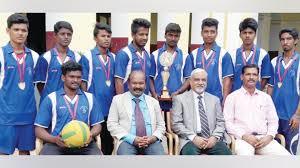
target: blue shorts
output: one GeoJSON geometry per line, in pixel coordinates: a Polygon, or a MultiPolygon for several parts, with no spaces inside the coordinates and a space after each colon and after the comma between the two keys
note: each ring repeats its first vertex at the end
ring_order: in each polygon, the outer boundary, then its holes
{"type": "Polygon", "coordinates": [[[0,153],[5,154],[13,154],[16,148],[20,151],[27,151],[34,150],[35,148],[35,137],[34,126],[33,124],[31,125],[0,125],[0,153]]]}

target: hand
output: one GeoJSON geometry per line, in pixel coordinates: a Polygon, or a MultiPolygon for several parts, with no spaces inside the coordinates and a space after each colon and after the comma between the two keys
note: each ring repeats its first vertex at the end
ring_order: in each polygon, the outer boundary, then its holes
{"type": "Polygon", "coordinates": [[[263,148],[264,147],[270,143],[273,139],[274,138],[270,135],[266,135],[268,136],[265,136],[259,139],[259,140],[255,145],[254,147],[257,149],[263,148]]]}
{"type": "Polygon", "coordinates": [[[208,139],[207,141],[207,139],[199,136],[195,136],[194,140],[193,138],[193,143],[198,147],[201,149],[203,149],[207,144],[208,139]]]}
{"type": "Polygon", "coordinates": [[[152,97],[156,99],[157,101],[159,98],[159,96],[155,93],[151,95],[153,96],[152,97]]]}
{"type": "Polygon", "coordinates": [[[139,137],[137,136],[134,140],[134,142],[133,142],[135,146],[137,146],[139,148],[143,148],[148,147],[148,141],[147,137],[143,136],[145,137],[139,137]]]}
{"type": "Polygon", "coordinates": [[[87,147],[91,142],[93,139],[92,134],[90,134],[90,136],[88,140],[83,146],[83,147],[87,147]]]}
{"type": "Polygon", "coordinates": [[[213,136],[211,136],[208,140],[206,146],[203,148],[205,149],[214,147],[217,141],[217,138],[213,136]]]}
{"type": "Polygon", "coordinates": [[[180,94],[179,91],[176,91],[172,93],[171,95],[172,99],[173,97],[180,94]]]}
{"type": "Polygon", "coordinates": [[[243,140],[247,142],[253,146],[254,148],[256,143],[257,144],[259,141],[260,140],[253,135],[249,134],[246,134],[242,136],[242,140],[243,140]]]}
{"type": "Polygon", "coordinates": [[[58,145],[59,147],[63,148],[68,147],[64,142],[62,138],[61,139],[61,135],[54,137],[54,143],[58,145]]]}
{"type": "Polygon", "coordinates": [[[145,136],[145,137],[147,140],[147,144],[148,146],[153,143],[157,141],[158,140],[156,136],[145,136]]]}
{"type": "Polygon", "coordinates": [[[294,114],[291,119],[289,123],[289,124],[291,128],[292,129],[297,130],[299,127],[299,121],[300,121],[296,114],[294,114]]]}

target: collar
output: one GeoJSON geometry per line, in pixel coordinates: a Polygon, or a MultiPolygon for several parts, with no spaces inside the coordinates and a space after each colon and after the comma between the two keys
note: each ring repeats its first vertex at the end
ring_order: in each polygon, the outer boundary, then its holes
{"type": "MultiPolygon", "coordinates": [[[[215,52],[216,52],[218,47],[219,47],[217,43],[215,42],[214,42],[211,49],[212,50],[215,52]]],[[[205,50],[204,46],[205,44],[204,43],[199,47],[200,51],[201,51],[205,50]]]]}
{"type": "MultiPolygon", "coordinates": [[[[282,61],[283,59],[283,57],[284,53],[282,53],[278,55],[279,61],[282,61]]],[[[299,53],[296,51],[294,51],[294,57],[292,58],[296,58],[299,57],[299,53]]]]}
{"type": "MultiPolygon", "coordinates": [[[[14,50],[10,42],[9,41],[5,47],[7,52],[10,54],[14,52],[14,50]]],[[[31,52],[29,48],[27,48],[24,44],[25,52],[26,53],[30,53],[31,52]]]]}
{"type": "MultiPolygon", "coordinates": [[[[166,41],[161,48],[163,50],[161,51],[166,51],[167,50],[167,46],[166,41]]],[[[180,48],[179,50],[178,46],[176,46],[175,50],[178,54],[179,52],[180,48]]]]}
{"type": "Polygon", "coordinates": [[[141,96],[137,97],[133,96],[131,93],[132,92],[128,92],[130,93],[131,100],[133,100],[135,98],[141,99],[139,100],[145,102],[145,96],[144,92],[141,96]]]}
{"type": "MultiPolygon", "coordinates": [[[[70,57],[74,54],[72,52],[69,48],[69,46],[67,49],[66,55],[70,57]]],[[[58,56],[57,52],[55,52],[54,48],[56,47],[52,48],[51,54],[54,56],[58,56]]]]}
{"type": "Polygon", "coordinates": [[[204,98],[205,94],[205,92],[203,92],[200,94],[196,93],[193,89],[192,92],[195,99],[196,100],[197,100],[199,95],[202,96],[202,100],[204,98]]]}
{"type": "MultiPolygon", "coordinates": [[[[134,43],[132,42],[128,45],[128,49],[129,48],[131,52],[136,53],[137,51],[136,47],[132,44],[134,43]]],[[[143,49],[142,47],[142,51],[145,51],[144,47],[143,49]]]]}
{"type": "MultiPolygon", "coordinates": [[[[247,95],[251,95],[250,94],[244,87],[243,85],[240,89],[243,93],[243,94],[247,95]]],[[[252,95],[258,95],[259,93],[258,89],[255,88],[254,94],[252,95]]]]}
{"type": "MultiPolygon", "coordinates": [[[[56,92],[60,95],[66,95],[64,88],[65,87],[63,87],[56,92]]],[[[77,89],[77,95],[82,95],[83,93],[84,92],[80,89],[77,89]]]]}
{"type": "MultiPolygon", "coordinates": [[[[102,54],[99,49],[97,45],[92,49],[93,54],[98,55],[102,55],[102,54]]],[[[107,56],[111,57],[111,55],[109,49],[107,49],[106,52],[107,56]]]]}

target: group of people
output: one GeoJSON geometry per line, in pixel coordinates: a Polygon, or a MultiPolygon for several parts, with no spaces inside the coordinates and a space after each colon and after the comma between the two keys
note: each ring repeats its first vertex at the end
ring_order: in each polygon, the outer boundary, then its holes
{"type": "Polygon", "coordinates": [[[148,20],[140,18],[134,19],[131,25],[132,42],[115,54],[110,51],[112,30],[109,25],[100,22],[95,25],[93,35],[97,46],[81,55],[69,48],[72,39],[73,29],[70,23],[63,21],[57,22],[54,26],[56,45],[41,56],[25,46],[29,28],[28,19],[23,14],[13,14],[7,18],[7,32],[10,38],[9,43],[0,50],[0,154],[12,154],[17,147],[19,154],[29,154],[29,150],[34,150],[36,136],[45,142],[41,153],[46,155],[73,154],[111,154],[113,150],[119,155],[129,155],[140,154],[161,155],[165,154],[162,143],[165,130],[165,124],[160,105],[158,100],[164,89],[164,76],[162,72],[168,71],[169,76],[166,86],[173,101],[170,111],[172,131],[180,137],[180,153],[184,155],[209,154],[232,155],[227,145],[231,142],[228,133],[236,139],[235,153],[242,155],[265,154],[287,155],[296,153],[298,138],[300,112],[299,97],[300,93],[299,86],[300,67],[299,56],[295,49],[298,41],[298,32],[294,29],[284,28],[278,33],[283,52],[271,61],[267,52],[254,44],[258,24],[254,18],[246,18],[240,23],[239,30],[243,44],[233,52],[228,52],[215,42],[218,32],[218,21],[212,17],[202,20],[201,33],[205,44],[185,55],[177,45],[180,38],[181,28],[177,23],[169,23],[165,30],[165,42],[163,46],[150,54],[144,47],[147,43],[151,24],[148,20]],[[64,142],[60,134],[63,127],[72,120],[80,120],[90,126],[91,135],[85,146],[78,148],[69,148],[64,142]],[[273,140],[278,132],[286,137],[286,149],[273,140]],[[41,96],[39,107],[37,111],[34,91],[36,85],[41,96]],[[101,151],[97,146],[94,138],[101,134],[101,151]],[[267,88],[267,93],[260,91],[267,88]]]}

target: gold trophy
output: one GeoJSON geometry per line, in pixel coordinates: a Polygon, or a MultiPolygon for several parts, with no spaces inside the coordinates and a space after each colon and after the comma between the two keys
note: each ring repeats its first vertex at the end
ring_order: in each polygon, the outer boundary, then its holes
{"type": "Polygon", "coordinates": [[[163,87],[162,91],[161,98],[166,99],[170,98],[169,91],[168,93],[167,83],[170,76],[169,69],[173,62],[174,56],[173,58],[173,54],[168,52],[165,52],[160,56],[159,61],[160,63],[163,67],[163,71],[161,73],[162,78],[163,82],[163,87]]]}

